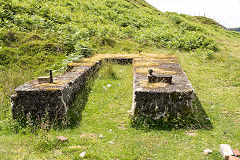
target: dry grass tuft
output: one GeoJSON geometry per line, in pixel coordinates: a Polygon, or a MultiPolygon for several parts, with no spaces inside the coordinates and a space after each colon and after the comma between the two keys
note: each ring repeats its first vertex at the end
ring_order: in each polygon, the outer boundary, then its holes
{"type": "Polygon", "coordinates": [[[160,58],[158,59],[167,58],[176,58],[176,56],[175,55],[171,55],[157,54],[146,54],[144,55],[143,56],[143,57],[147,57],[150,58],[148,57],[153,58],[160,58]]]}
{"type": "Polygon", "coordinates": [[[145,62],[149,61],[150,62],[154,62],[161,61],[161,59],[159,58],[151,58],[141,57],[137,57],[139,58],[134,58],[134,62],[145,62]]]}
{"type": "Polygon", "coordinates": [[[45,89],[53,88],[56,89],[61,87],[65,84],[69,83],[71,80],[58,80],[54,81],[54,83],[47,83],[37,84],[39,83],[35,84],[34,83],[34,87],[45,89]]]}
{"type": "Polygon", "coordinates": [[[153,75],[154,73],[157,74],[165,74],[163,75],[170,74],[175,74],[178,72],[166,70],[165,69],[161,69],[157,67],[142,67],[140,68],[136,68],[135,71],[136,73],[141,74],[148,74],[148,70],[151,69],[153,69],[153,75]]]}
{"type": "Polygon", "coordinates": [[[70,63],[69,62],[68,67],[76,67],[83,66],[90,67],[94,65],[96,63],[94,62],[82,62],[78,63],[70,63]]]}
{"type": "Polygon", "coordinates": [[[61,88],[57,87],[56,87],[52,88],[45,88],[47,92],[48,91],[50,92],[53,91],[61,90],[61,88]]]}
{"type": "Polygon", "coordinates": [[[154,66],[158,66],[162,63],[148,61],[146,62],[136,62],[132,65],[135,67],[145,67],[143,66],[149,67],[154,66]]]}
{"type": "Polygon", "coordinates": [[[85,68],[75,68],[71,70],[71,72],[75,72],[80,73],[85,71],[85,68]]]}
{"type": "Polygon", "coordinates": [[[98,54],[94,56],[90,59],[94,58],[96,59],[100,59],[99,60],[101,59],[108,58],[134,58],[143,57],[143,55],[139,54],[98,54]]]}
{"type": "Polygon", "coordinates": [[[168,85],[169,84],[160,82],[158,83],[149,83],[148,80],[142,80],[144,81],[140,81],[140,86],[144,88],[150,89],[154,89],[161,88],[168,86],[168,85]]]}

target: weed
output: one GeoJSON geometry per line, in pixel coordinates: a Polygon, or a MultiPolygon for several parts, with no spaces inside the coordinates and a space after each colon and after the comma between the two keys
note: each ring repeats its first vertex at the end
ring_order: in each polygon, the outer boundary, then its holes
{"type": "Polygon", "coordinates": [[[51,151],[54,149],[58,149],[63,147],[68,146],[68,142],[67,141],[65,142],[59,141],[59,140],[55,138],[57,137],[52,137],[52,136],[48,134],[48,132],[43,131],[39,133],[38,137],[38,141],[34,146],[34,150],[38,152],[42,152],[51,151]]]}

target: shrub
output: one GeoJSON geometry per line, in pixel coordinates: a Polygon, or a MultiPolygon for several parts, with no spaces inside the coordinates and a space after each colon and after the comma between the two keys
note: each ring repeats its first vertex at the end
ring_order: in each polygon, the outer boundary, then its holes
{"type": "Polygon", "coordinates": [[[179,26],[180,30],[185,31],[199,31],[202,29],[200,27],[186,22],[182,22],[179,26]]]}
{"type": "Polygon", "coordinates": [[[169,16],[169,17],[173,22],[174,23],[178,25],[179,24],[183,22],[183,20],[178,16],[171,15],[173,16],[169,16]]]}
{"type": "Polygon", "coordinates": [[[16,31],[10,30],[4,30],[0,31],[0,40],[2,41],[3,45],[7,46],[11,46],[11,44],[19,40],[18,33],[16,31]]]}
{"type": "Polygon", "coordinates": [[[74,53],[77,53],[77,55],[85,55],[83,56],[88,57],[92,55],[93,51],[94,50],[90,47],[90,43],[88,42],[79,41],[75,44],[74,48],[75,47],[74,53]]]}
{"type": "Polygon", "coordinates": [[[170,47],[175,48],[180,50],[189,51],[187,52],[195,50],[199,48],[204,49],[204,48],[207,49],[214,51],[217,51],[217,48],[215,42],[213,40],[209,39],[205,36],[200,34],[192,34],[188,32],[188,33],[181,35],[176,36],[172,42],[171,44],[170,42],[170,47]]]}
{"type": "Polygon", "coordinates": [[[17,51],[11,48],[7,47],[2,47],[4,48],[0,48],[0,65],[6,66],[12,63],[15,63],[17,60],[17,51]]]}

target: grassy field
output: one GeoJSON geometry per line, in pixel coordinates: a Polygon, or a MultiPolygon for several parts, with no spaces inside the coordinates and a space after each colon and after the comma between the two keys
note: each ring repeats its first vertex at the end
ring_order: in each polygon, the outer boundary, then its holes
{"type": "Polygon", "coordinates": [[[27,81],[47,74],[49,69],[53,70],[55,75],[64,71],[67,63],[97,53],[136,53],[140,51],[168,49],[187,51],[193,51],[197,50],[201,53],[211,56],[219,49],[215,41],[215,32],[232,38],[236,36],[212,24],[210,19],[204,19],[171,13],[163,13],[157,10],[143,0],[127,0],[94,0],[88,1],[82,0],[78,1],[74,0],[68,1],[64,0],[42,1],[31,0],[27,1],[10,0],[0,1],[0,107],[0,112],[5,114],[0,114],[0,120],[4,120],[11,117],[10,108],[10,97],[14,92],[14,88],[27,81]]]}
{"type": "Polygon", "coordinates": [[[145,127],[135,128],[131,126],[131,120],[128,112],[131,108],[132,96],[132,67],[129,65],[125,66],[115,65],[111,66],[115,77],[109,74],[109,67],[105,66],[100,72],[94,83],[87,88],[83,98],[80,94],[73,107],[73,112],[78,113],[75,114],[73,122],[77,122],[64,129],[52,129],[48,131],[43,128],[31,134],[31,128],[17,129],[20,133],[16,134],[12,131],[15,124],[8,126],[0,132],[1,137],[0,142],[0,159],[81,159],[80,154],[85,151],[87,155],[83,158],[90,159],[170,159],[174,158],[181,159],[221,159],[218,149],[220,144],[225,143],[229,144],[234,148],[239,148],[240,136],[240,129],[239,90],[239,81],[234,81],[233,75],[238,76],[239,72],[238,68],[239,60],[230,60],[225,62],[211,61],[205,61],[199,62],[199,57],[189,54],[179,53],[179,58],[185,71],[193,85],[195,91],[205,113],[210,120],[213,129],[204,129],[204,125],[202,129],[187,128],[181,129],[163,130],[160,128],[153,129],[145,127]],[[70,139],[68,142],[57,142],[56,137],[62,135],[70,139]],[[213,150],[213,154],[207,156],[203,154],[203,150],[208,148],[213,150]],[[225,67],[231,68],[231,76],[226,75],[225,67]],[[102,134],[103,138],[98,137],[102,134]]]}
{"type": "Polygon", "coordinates": [[[203,17],[194,17],[169,12],[163,13],[150,6],[143,0],[122,0],[62,1],[56,0],[43,2],[32,0],[27,1],[7,0],[0,3],[0,102],[0,159],[82,159],[79,154],[86,152],[85,159],[187,159],[222,159],[218,151],[220,144],[225,143],[230,144],[232,148],[240,149],[240,33],[227,31],[217,25],[213,20],[203,17]],[[11,116],[10,96],[14,93],[14,88],[36,77],[45,75],[51,67],[54,71],[54,76],[63,72],[67,63],[95,53],[137,53],[140,51],[144,53],[175,54],[193,86],[196,96],[198,121],[197,125],[190,124],[182,128],[150,128],[146,126],[132,126],[131,119],[128,112],[131,108],[132,100],[132,65],[122,66],[114,64],[103,67],[96,78],[90,82],[88,87],[79,95],[72,108],[69,119],[63,128],[57,127],[49,127],[50,123],[42,123],[38,126],[34,126],[30,120],[24,125],[13,120],[11,116]],[[64,136],[68,138],[68,142],[59,142],[55,137],[64,136]],[[202,152],[208,148],[213,150],[213,154],[206,156],[202,152]]]}

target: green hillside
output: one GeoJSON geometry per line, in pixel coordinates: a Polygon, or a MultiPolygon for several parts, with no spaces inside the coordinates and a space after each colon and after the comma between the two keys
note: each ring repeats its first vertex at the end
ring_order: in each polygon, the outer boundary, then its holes
{"type": "Polygon", "coordinates": [[[76,0],[68,1],[18,1],[11,0],[1,2],[1,6],[0,10],[1,16],[1,33],[0,31],[1,49],[0,54],[1,59],[0,66],[10,66],[14,64],[18,66],[29,68],[35,68],[36,62],[40,65],[44,67],[65,58],[71,55],[75,57],[87,56],[97,52],[100,53],[111,52],[132,52],[142,50],[147,47],[176,49],[183,51],[198,51],[210,54],[219,50],[214,36],[216,31],[230,37],[231,33],[224,31],[209,20],[204,20],[198,17],[193,17],[171,13],[163,13],[155,9],[143,1],[123,1],[125,0],[116,1],[112,0],[108,1],[74,1],[76,0]],[[125,43],[130,43],[132,47],[123,47],[125,43]]]}
{"type": "MultiPolygon", "coordinates": [[[[240,86],[240,33],[229,31],[211,19],[204,17],[196,16],[196,17],[169,12],[161,12],[143,0],[27,0],[5,0],[0,2],[0,159],[79,159],[79,154],[87,148],[87,159],[169,159],[173,158],[182,159],[210,159],[220,159],[218,152],[219,144],[227,143],[234,147],[239,149],[240,136],[240,112],[239,108],[240,86]],[[49,69],[53,69],[55,76],[64,72],[68,63],[95,54],[116,53],[139,53],[176,54],[193,87],[203,109],[211,120],[213,130],[191,128],[187,129],[174,129],[170,131],[145,128],[139,130],[132,128],[126,111],[130,109],[132,95],[131,84],[131,66],[124,67],[113,65],[114,70],[120,78],[115,80],[104,77],[104,69],[100,74],[94,85],[90,89],[94,92],[90,92],[83,114],[81,125],[77,126],[73,129],[47,131],[43,128],[33,133],[32,123],[28,122],[27,126],[23,126],[11,118],[10,98],[16,87],[39,76],[47,75],[49,69]],[[108,82],[113,86],[120,84],[124,87],[117,90],[101,91],[103,85],[108,82]],[[103,114],[110,119],[102,119],[102,124],[96,123],[101,116],[97,113],[96,105],[103,106],[110,106],[110,108],[101,108],[103,114]],[[59,144],[54,138],[60,134],[73,138],[66,144],[59,144]],[[103,128],[107,126],[117,130],[119,126],[124,129],[116,131],[114,135],[103,128]],[[202,154],[203,150],[208,148],[213,149],[213,154],[208,157],[202,154]],[[119,142],[111,146],[115,152],[109,152],[109,143],[112,139],[119,142]],[[112,137],[105,141],[99,140],[98,135],[104,132],[104,136],[112,137]],[[95,100],[105,94],[108,99],[105,103],[95,100]],[[82,145],[83,147],[72,149],[68,147],[82,145]],[[111,110],[114,106],[118,108],[115,114],[111,110]],[[80,139],[78,135],[86,133],[85,137],[80,139]],[[194,136],[189,136],[188,132],[193,132],[194,136]],[[167,149],[172,148],[172,153],[167,149]],[[115,115],[115,119],[110,116],[115,115]],[[102,152],[98,149],[102,147],[102,152]]],[[[79,99],[74,106],[81,106],[79,99]]]]}
{"type": "Polygon", "coordinates": [[[163,13],[155,9],[143,1],[103,1],[73,1],[16,1],[13,0],[1,2],[1,30],[0,34],[1,44],[1,66],[11,66],[13,63],[19,65],[33,68],[37,61],[38,65],[48,66],[50,64],[71,54],[75,56],[83,55],[86,56],[98,52],[103,53],[110,50],[114,52],[129,52],[140,50],[147,47],[164,48],[168,48],[186,51],[202,50],[206,52],[214,52],[218,50],[215,40],[211,35],[213,34],[212,28],[215,27],[216,32],[222,29],[215,26],[208,26],[201,25],[202,20],[184,15],[180,15],[173,13],[163,13]],[[120,47],[124,41],[128,41],[134,47],[120,47]],[[59,57],[56,61],[55,57],[59,57]]]}

